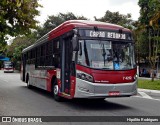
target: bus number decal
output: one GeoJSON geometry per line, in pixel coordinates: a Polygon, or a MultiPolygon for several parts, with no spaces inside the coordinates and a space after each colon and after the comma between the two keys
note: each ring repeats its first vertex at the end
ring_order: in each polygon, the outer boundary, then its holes
{"type": "Polygon", "coordinates": [[[132,80],[132,76],[125,76],[124,75],[123,80],[132,80]]]}

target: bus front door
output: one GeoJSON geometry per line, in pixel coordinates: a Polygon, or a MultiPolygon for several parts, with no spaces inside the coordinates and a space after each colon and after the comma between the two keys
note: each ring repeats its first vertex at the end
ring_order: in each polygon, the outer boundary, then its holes
{"type": "Polygon", "coordinates": [[[69,38],[65,39],[64,39],[62,43],[62,56],[61,60],[62,58],[61,63],[61,82],[62,80],[61,92],[66,94],[69,95],[70,95],[70,73],[71,57],[71,46],[70,48],[71,43],[69,38]]]}

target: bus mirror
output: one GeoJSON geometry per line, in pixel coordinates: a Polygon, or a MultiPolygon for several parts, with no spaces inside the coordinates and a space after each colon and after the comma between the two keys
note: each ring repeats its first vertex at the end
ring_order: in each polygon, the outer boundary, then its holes
{"type": "Polygon", "coordinates": [[[79,51],[79,44],[78,39],[75,35],[72,39],[72,45],[73,51],[79,51]]]}

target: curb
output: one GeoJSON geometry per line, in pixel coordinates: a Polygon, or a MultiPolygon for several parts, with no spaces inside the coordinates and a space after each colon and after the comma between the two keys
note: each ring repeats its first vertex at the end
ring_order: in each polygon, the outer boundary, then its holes
{"type": "Polygon", "coordinates": [[[142,92],[146,92],[153,93],[160,94],[160,90],[155,90],[143,89],[139,89],[138,87],[138,91],[142,92]]]}
{"type": "MultiPolygon", "coordinates": [[[[153,78],[149,77],[138,77],[138,79],[145,80],[151,80],[153,78]]],[[[160,80],[160,78],[154,78],[154,80],[160,80]]]]}

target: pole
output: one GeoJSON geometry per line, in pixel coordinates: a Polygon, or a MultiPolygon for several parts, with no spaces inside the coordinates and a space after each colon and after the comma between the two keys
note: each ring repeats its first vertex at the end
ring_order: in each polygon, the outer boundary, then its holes
{"type": "Polygon", "coordinates": [[[159,68],[158,70],[159,66],[158,68],[159,64],[159,57],[158,55],[157,66],[157,78],[159,78],[159,74],[158,72],[159,68]]]}

